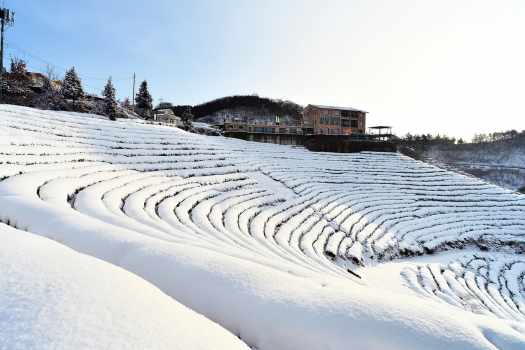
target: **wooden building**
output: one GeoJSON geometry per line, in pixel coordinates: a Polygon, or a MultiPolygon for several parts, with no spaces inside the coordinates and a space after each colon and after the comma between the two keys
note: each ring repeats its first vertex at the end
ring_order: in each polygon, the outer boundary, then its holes
{"type": "Polygon", "coordinates": [[[353,108],[347,107],[341,107],[318,105],[313,105],[309,104],[303,111],[303,133],[306,135],[341,135],[364,134],[366,129],[366,116],[367,112],[353,108]]]}
{"type": "Polygon", "coordinates": [[[304,109],[301,117],[293,119],[280,117],[276,115],[260,116],[246,116],[242,114],[236,115],[230,114],[221,116],[223,130],[225,136],[234,137],[252,141],[294,145],[302,145],[306,142],[312,150],[318,149],[334,152],[348,152],[366,149],[374,150],[383,149],[374,143],[365,132],[366,128],[366,116],[367,112],[353,108],[316,105],[309,105],[304,109]]]}

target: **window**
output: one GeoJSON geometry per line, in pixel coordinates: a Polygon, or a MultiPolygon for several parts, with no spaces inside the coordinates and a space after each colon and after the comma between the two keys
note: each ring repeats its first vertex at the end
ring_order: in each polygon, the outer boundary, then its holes
{"type": "Polygon", "coordinates": [[[342,127],[350,127],[350,120],[348,119],[342,119],[341,124],[342,122],[342,127]]]}
{"type": "Polygon", "coordinates": [[[358,126],[358,120],[356,119],[351,119],[351,127],[353,128],[357,128],[358,126]]]}
{"type": "Polygon", "coordinates": [[[327,125],[338,125],[338,117],[336,117],[328,115],[325,115],[320,117],[320,124],[327,125]]]}

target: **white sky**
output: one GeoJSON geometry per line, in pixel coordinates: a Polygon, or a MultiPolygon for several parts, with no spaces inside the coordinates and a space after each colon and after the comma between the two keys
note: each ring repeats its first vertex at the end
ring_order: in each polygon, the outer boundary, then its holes
{"type": "MultiPolygon", "coordinates": [[[[79,2],[67,0],[52,0],[40,3],[12,2],[17,14],[17,24],[8,33],[8,54],[21,54],[12,50],[11,42],[59,66],[62,71],[74,64],[87,88],[94,92],[101,91],[106,77],[112,74],[120,97],[131,96],[131,75],[136,71],[138,80],[147,79],[154,98],[178,104],[195,104],[231,94],[257,93],[262,96],[289,99],[304,105],[310,103],[352,106],[369,111],[368,124],[392,124],[396,133],[443,133],[469,139],[474,133],[525,129],[525,0],[184,0],[124,0],[79,2]]],[[[33,56],[26,56],[31,67],[44,64],[33,56]]]]}
{"type": "Polygon", "coordinates": [[[474,133],[512,129],[525,130],[525,1],[471,1],[467,0],[447,1],[425,1],[405,0],[387,1],[344,1],[336,5],[328,0],[323,7],[318,4],[298,11],[298,16],[289,23],[285,17],[273,24],[278,28],[273,32],[288,32],[274,39],[275,50],[270,50],[276,73],[270,81],[264,81],[263,95],[285,96],[302,103],[349,105],[362,108],[370,112],[368,124],[393,124],[396,133],[442,133],[470,139],[474,133]],[[291,56],[286,53],[293,47],[291,56]]]}

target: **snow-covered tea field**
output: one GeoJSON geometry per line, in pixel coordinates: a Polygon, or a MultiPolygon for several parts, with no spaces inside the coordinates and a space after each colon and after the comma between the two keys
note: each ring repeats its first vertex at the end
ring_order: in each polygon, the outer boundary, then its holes
{"type": "Polygon", "coordinates": [[[0,349],[250,349],[268,350],[305,349],[525,349],[525,196],[397,154],[375,153],[339,154],[309,152],[300,148],[197,135],[174,128],[130,120],[111,121],[95,116],[0,105],[0,349]]]}

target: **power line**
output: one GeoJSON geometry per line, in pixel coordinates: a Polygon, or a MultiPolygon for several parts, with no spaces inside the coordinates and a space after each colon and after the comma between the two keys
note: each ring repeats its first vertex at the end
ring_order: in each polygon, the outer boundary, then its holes
{"type": "MultiPolygon", "coordinates": [[[[28,64],[29,68],[34,71],[45,71],[46,67],[50,67],[61,74],[65,74],[68,69],[60,65],[55,64],[48,60],[13,43],[6,44],[7,48],[13,52],[15,51],[25,56],[23,58],[29,57],[46,65],[46,66],[39,68],[32,64],[28,64]]],[[[103,89],[103,82],[107,81],[108,77],[96,77],[88,75],[82,75],[81,78],[84,82],[85,90],[89,93],[96,94],[100,94],[103,89]],[[92,84],[85,82],[88,81],[97,82],[96,86],[92,84]]],[[[133,76],[125,77],[112,78],[112,81],[116,82],[123,81],[132,81],[133,86],[134,84],[135,74],[131,75],[133,76]]]]}
{"type": "MultiPolygon", "coordinates": [[[[31,70],[39,71],[44,71],[48,66],[64,75],[68,68],[56,64],[47,59],[16,44],[11,42],[7,42],[5,46],[12,52],[15,51],[25,56],[23,58],[29,57],[46,65],[39,69],[32,65],[31,70]]],[[[82,80],[84,80],[84,85],[88,91],[93,93],[98,94],[103,90],[103,86],[95,86],[91,84],[86,84],[85,81],[92,81],[103,82],[107,81],[108,77],[100,77],[89,75],[84,75],[84,73],[81,77],[82,80]]],[[[116,82],[123,81],[132,82],[134,91],[135,85],[135,72],[133,75],[127,76],[116,77],[110,76],[112,77],[112,81],[116,82]]]]}
{"type": "Polygon", "coordinates": [[[28,56],[41,62],[54,67],[55,68],[60,68],[60,70],[64,70],[65,71],[66,69],[50,62],[34,54],[33,54],[28,51],[23,49],[12,43],[8,43],[6,46],[10,49],[15,50],[21,53],[26,56],[28,56]]]}
{"type": "MultiPolygon", "coordinates": [[[[43,58],[42,57],[31,52],[13,43],[8,43],[7,46],[8,48],[13,49],[23,54],[39,61],[56,69],[58,69],[63,72],[67,72],[68,68],[55,64],[48,60],[43,58]]],[[[95,80],[106,81],[109,77],[97,77],[89,75],[84,75],[83,73],[82,78],[84,80],[95,80]]],[[[125,76],[115,78],[111,77],[113,81],[129,81],[133,78],[131,76],[123,77],[125,76]]]]}

